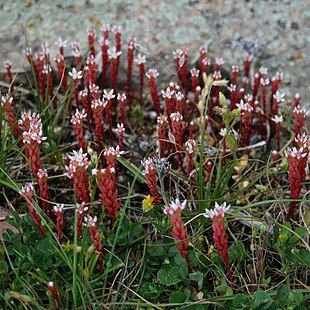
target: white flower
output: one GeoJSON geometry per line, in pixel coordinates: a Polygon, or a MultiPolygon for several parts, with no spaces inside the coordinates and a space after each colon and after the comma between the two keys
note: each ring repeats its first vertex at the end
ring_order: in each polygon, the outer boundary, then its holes
{"type": "Polygon", "coordinates": [[[136,60],[135,58],[135,62],[139,65],[140,65],[146,62],[146,58],[145,55],[138,54],[136,60]]]}
{"type": "Polygon", "coordinates": [[[158,71],[154,68],[151,68],[151,70],[150,68],[146,74],[146,77],[149,79],[153,78],[156,79],[159,75],[158,71]]]}
{"type": "Polygon", "coordinates": [[[81,79],[83,74],[82,75],[82,71],[77,71],[75,67],[73,67],[71,72],[69,72],[69,76],[71,76],[73,80],[80,79],[81,79]]]}
{"type": "Polygon", "coordinates": [[[166,98],[171,99],[174,94],[174,90],[171,90],[170,87],[167,87],[166,91],[162,90],[161,91],[163,98],[166,98]]]}
{"type": "Polygon", "coordinates": [[[210,210],[206,209],[204,214],[203,215],[207,218],[213,219],[215,217],[219,216],[224,217],[225,213],[230,209],[230,205],[227,205],[226,207],[226,202],[225,202],[220,205],[216,202],[215,203],[215,208],[210,210]]]}
{"type": "Polygon", "coordinates": [[[179,199],[177,198],[176,200],[171,202],[168,206],[165,206],[164,210],[164,214],[171,216],[175,214],[176,212],[180,212],[185,209],[187,201],[185,200],[181,203],[179,199]]]}
{"type": "Polygon", "coordinates": [[[114,98],[115,98],[114,91],[112,88],[109,92],[108,90],[104,89],[103,92],[104,90],[103,98],[107,99],[105,100],[110,100],[114,98]]]}
{"type": "Polygon", "coordinates": [[[283,93],[281,94],[278,90],[273,96],[273,97],[276,101],[276,102],[280,103],[285,101],[284,96],[285,98],[285,94],[283,93]]]}
{"type": "Polygon", "coordinates": [[[181,113],[177,111],[178,112],[172,113],[171,112],[170,117],[171,121],[176,122],[182,121],[183,119],[183,117],[181,113]]]}
{"type": "Polygon", "coordinates": [[[283,122],[283,118],[282,115],[276,115],[270,119],[276,123],[280,123],[283,122]]]}
{"type": "Polygon", "coordinates": [[[108,49],[108,55],[109,59],[117,59],[122,53],[121,51],[117,51],[116,48],[117,47],[112,47],[108,49]]]}
{"type": "Polygon", "coordinates": [[[53,206],[53,211],[56,213],[62,213],[64,208],[64,204],[57,204],[53,206]]]}
{"type": "Polygon", "coordinates": [[[55,42],[55,46],[56,44],[59,48],[64,47],[68,46],[67,45],[67,40],[62,40],[62,39],[60,36],[55,42]]]}
{"type": "Polygon", "coordinates": [[[117,129],[116,127],[115,131],[120,134],[124,132],[125,132],[124,124],[122,123],[118,123],[117,125],[117,129]]]}
{"type": "Polygon", "coordinates": [[[227,129],[225,128],[221,128],[219,134],[223,137],[225,137],[227,134],[227,129]]]}

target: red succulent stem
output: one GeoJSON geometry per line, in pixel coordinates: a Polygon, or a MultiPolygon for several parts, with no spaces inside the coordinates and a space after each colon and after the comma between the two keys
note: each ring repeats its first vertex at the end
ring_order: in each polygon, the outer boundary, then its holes
{"type": "Polygon", "coordinates": [[[112,89],[113,89],[115,93],[117,88],[117,83],[118,67],[118,58],[111,58],[110,60],[111,76],[111,83],[112,89]]]}
{"type": "Polygon", "coordinates": [[[85,110],[80,111],[77,109],[75,113],[71,118],[71,123],[73,124],[73,128],[77,138],[78,142],[79,148],[82,148],[84,153],[87,153],[87,144],[84,135],[83,124],[83,120],[87,118],[87,113],[86,115],[85,110]]]}
{"type": "Polygon", "coordinates": [[[95,37],[96,33],[95,29],[93,29],[91,28],[87,30],[88,38],[88,44],[90,52],[90,56],[91,54],[94,58],[95,56],[95,37]]]}
{"type": "Polygon", "coordinates": [[[101,87],[104,88],[106,87],[106,81],[108,65],[108,56],[109,42],[107,39],[103,38],[102,37],[100,41],[101,47],[102,57],[102,61],[101,80],[101,87]]]}
{"type": "Polygon", "coordinates": [[[139,98],[140,102],[142,101],[143,97],[144,80],[145,70],[144,63],[141,63],[138,65],[139,69],[139,80],[140,84],[139,91],[139,98]]]}
{"type": "MultiPolygon", "coordinates": [[[[290,185],[291,199],[298,199],[300,196],[301,188],[302,184],[305,180],[306,175],[305,171],[307,164],[307,159],[309,152],[309,146],[305,145],[299,148],[293,147],[294,148],[289,148],[285,151],[285,155],[287,159],[288,163],[288,178],[290,185]]],[[[296,209],[297,205],[297,201],[292,201],[288,212],[286,218],[288,220],[290,220],[294,213],[296,209]]]]}
{"type": "Polygon", "coordinates": [[[62,235],[64,223],[64,214],[63,210],[64,206],[63,204],[58,204],[54,206],[53,210],[56,217],[57,237],[58,236],[59,241],[60,243],[62,239],[62,235]]]}
{"type": "Polygon", "coordinates": [[[74,185],[75,190],[78,202],[88,204],[90,201],[90,189],[89,182],[87,174],[87,169],[91,162],[87,158],[87,153],[83,153],[83,149],[81,147],[78,152],[74,151],[68,156],[69,160],[69,165],[65,167],[67,176],[71,179],[73,179],[74,185]]]}
{"type": "Polygon", "coordinates": [[[164,212],[169,218],[172,225],[172,230],[171,234],[173,237],[177,242],[176,246],[178,249],[180,253],[185,259],[187,263],[187,264],[190,268],[190,264],[188,250],[189,241],[185,239],[187,239],[187,234],[186,230],[181,214],[182,210],[185,208],[186,204],[186,199],[185,201],[181,203],[177,198],[175,201],[168,205],[164,207],[164,212]]]}
{"type": "Polygon", "coordinates": [[[96,227],[97,218],[96,216],[94,217],[88,217],[88,226],[91,238],[92,239],[95,250],[98,255],[98,261],[99,269],[99,273],[102,273],[103,267],[103,258],[104,258],[102,250],[102,243],[100,234],[96,227]]]}
{"type": "Polygon", "coordinates": [[[160,204],[161,203],[161,199],[157,189],[157,184],[158,180],[154,163],[153,162],[151,159],[146,159],[144,162],[144,167],[145,169],[144,174],[145,172],[146,181],[150,191],[151,195],[154,199],[154,203],[156,204],[160,204]]]}
{"type": "Polygon", "coordinates": [[[49,202],[50,200],[50,196],[48,188],[48,177],[47,170],[45,169],[40,168],[38,171],[37,176],[37,180],[39,187],[40,197],[42,200],[41,207],[46,211],[48,215],[51,215],[52,213],[51,207],[49,202]]]}
{"type": "Polygon", "coordinates": [[[133,69],[134,55],[136,44],[136,40],[135,38],[131,38],[128,42],[127,55],[127,79],[126,88],[128,92],[130,92],[131,86],[132,73],[133,69]]]}
{"type": "Polygon", "coordinates": [[[164,115],[160,115],[157,119],[157,129],[158,135],[159,149],[159,153],[160,157],[165,157],[165,156],[167,149],[167,144],[166,140],[167,140],[168,129],[168,125],[169,125],[167,117],[164,115]]]}
{"type": "Polygon", "coordinates": [[[9,84],[12,84],[13,80],[12,69],[12,63],[9,61],[5,61],[4,65],[6,70],[9,84]]]}
{"type": "MultiPolygon", "coordinates": [[[[21,132],[16,121],[16,119],[13,107],[13,97],[11,97],[8,93],[6,96],[2,96],[1,101],[1,105],[7,117],[9,123],[12,129],[15,139],[17,140],[20,139],[21,135],[21,132]]],[[[20,140],[19,140],[18,145],[21,147],[23,144],[24,143],[20,140]]]]}
{"type": "Polygon", "coordinates": [[[119,93],[117,97],[119,106],[119,123],[125,124],[126,105],[126,95],[124,93],[122,94],[119,93]]]}
{"type": "Polygon", "coordinates": [[[210,218],[212,221],[213,239],[218,252],[226,268],[227,276],[233,287],[235,287],[232,276],[229,260],[228,244],[226,230],[225,232],[224,217],[225,213],[229,210],[230,206],[226,206],[226,202],[219,206],[216,202],[215,208],[212,210],[206,210],[205,217],[210,218]]]}
{"type": "Polygon", "coordinates": [[[47,286],[51,293],[56,305],[56,310],[60,310],[60,296],[53,282],[49,282],[47,286]]]}
{"type": "Polygon", "coordinates": [[[37,227],[39,228],[39,230],[43,237],[47,236],[43,227],[39,216],[34,208],[35,201],[34,201],[33,197],[34,193],[34,189],[32,184],[25,184],[22,188],[21,193],[25,198],[29,213],[37,227]]]}
{"type": "Polygon", "coordinates": [[[250,71],[253,58],[253,56],[248,54],[247,53],[244,57],[243,61],[244,69],[244,75],[248,80],[250,77],[250,71]]]}
{"type": "Polygon", "coordinates": [[[100,148],[102,144],[104,139],[104,134],[102,120],[103,122],[103,111],[107,104],[100,100],[95,100],[97,101],[93,101],[92,106],[93,114],[95,122],[95,133],[97,142],[99,146],[100,148]]]}
{"type": "Polygon", "coordinates": [[[120,209],[121,204],[119,200],[117,199],[118,193],[116,186],[116,181],[115,168],[109,165],[107,168],[99,170],[92,172],[98,177],[98,185],[100,192],[99,196],[100,200],[106,211],[109,218],[114,222],[118,213],[120,209]]]}
{"type": "Polygon", "coordinates": [[[157,89],[157,84],[156,79],[158,75],[158,73],[156,69],[149,69],[146,75],[148,79],[148,86],[150,90],[151,97],[154,105],[155,110],[158,116],[161,114],[160,103],[160,102],[157,89]]]}

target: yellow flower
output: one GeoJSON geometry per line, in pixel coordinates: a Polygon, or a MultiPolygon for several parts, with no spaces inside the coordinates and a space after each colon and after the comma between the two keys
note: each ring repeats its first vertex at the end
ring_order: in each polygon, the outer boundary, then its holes
{"type": "Polygon", "coordinates": [[[154,198],[149,195],[148,195],[143,199],[142,204],[142,208],[144,212],[147,212],[151,210],[154,206],[153,202],[154,200],[154,198]]]}
{"type": "Polygon", "coordinates": [[[72,250],[73,246],[72,248],[72,245],[69,240],[68,240],[66,244],[62,244],[62,248],[63,247],[65,251],[69,251],[72,250]]]}

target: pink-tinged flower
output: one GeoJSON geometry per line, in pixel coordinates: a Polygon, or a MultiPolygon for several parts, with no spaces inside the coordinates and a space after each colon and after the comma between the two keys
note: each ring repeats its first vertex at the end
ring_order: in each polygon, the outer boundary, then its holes
{"type": "MultiPolygon", "coordinates": [[[[284,151],[288,164],[288,178],[290,185],[291,199],[298,199],[300,196],[301,188],[302,184],[305,180],[306,174],[305,170],[307,165],[307,159],[309,152],[309,147],[303,147],[298,148],[294,147],[288,149],[284,151]]],[[[292,201],[288,212],[286,217],[289,221],[294,214],[297,205],[297,201],[292,201]]]]}
{"type": "Polygon", "coordinates": [[[188,253],[187,249],[188,249],[189,242],[190,241],[186,240],[187,236],[186,227],[185,229],[184,223],[181,216],[182,211],[186,208],[186,205],[187,201],[185,200],[181,203],[178,198],[176,200],[171,202],[170,204],[165,206],[164,209],[164,214],[166,214],[169,218],[172,225],[172,234],[173,238],[177,241],[176,245],[181,254],[186,260],[188,265],[190,265],[188,253]]]}
{"type": "MultiPolygon", "coordinates": [[[[16,123],[16,119],[14,110],[13,105],[13,98],[11,95],[7,94],[7,95],[1,97],[1,107],[4,111],[12,130],[15,138],[17,140],[21,137],[21,133],[20,129],[16,123]]],[[[22,141],[19,141],[19,146],[23,146],[22,141]]]]}
{"type": "Polygon", "coordinates": [[[297,145],[299,147],[308,148],[309,152],[310,144],[310,137],[305,134],[307,133],[302,133],[304,134],[298,134],[297,137],[295,137],[294,141],[297,145]]]}
{"type": "MultiPolygon", "coordinates": [[[[183,121],[183,117],[181,113],[177,111],[178,112],[172,113],[170,115],[171,125],[172,129],[172,133],[174,137],[175,143],[175,147],[177,152],[181,151],[181,148],[183,140],[184,128],[183,121]]],[[[179,160],[180,162],[180,157],[179,160]]]]}
{"type": "Polygon", "coordinates": [[[84,135],[83,125],[83,121],[86,119],[87,115],[84,109],[81,111],[80,112],[77,108],[75,114],[72,115],[71,120],[70,120],[73,125],[73,128],[75,133],[77,137],[79,147],[82,148],[84,153],[87,153],[86,141],[84,135]]]}
{"type": "Polygon", "coordinates": [[[187,83],[188,63],[188,49],[186,48],[180,48],[182,49],[178,49],[173,53],[176,60],[176,72],[179,80],[181,84],[185,91],[187,91],[187,83]]]}
{"type": "Polygon", "coordinates": [[[232,73],[231,84],[235,84],[234,85],[237,83],[239,71],[239,67],[235,65],[233,65],[232,68],[232,73]]]}
{"type": "Polygon", "coordinates": [[[196,88],[198,85],[198,80],[200,71],[198,69],[194,68],[193,68],[190,70],[192,82],[192,91],[195,92],[196,88]]]}
{"type": "Polygon", "coordinates": [[[106,99],[107,104],[106,107],[107,120],[109,125],[110,133],[112,133],[112,99],[116,98],[115,97],[115,93],[114,95],[115,90],[113,88],[109,91],[105,89],[103,91],[103,98],[106,99]]]}
{"type": "Polygon", "coordinates": [[[20,123],[22,128],[26,130],[22,134],[23,138],[23,142],[25,146],[25,154],[29,161],[31,168],[33,176],[36,177],[39,170],[42,166],[42,161],[41,163],[39,144],[47,138],[43,136],[42,129],[42,124],[39,115],[35,114],[35,113],[31,115],[31,112],[23,113],[20,123]]]}
{"type": "Polygon", "coordinates": [[[160,204],[161,200],[160,196],[158,192],[157,187],[158,178],[156,173],[156,169],[152,159],[150,158],[143,160],[142,164],[144,167],[144,176],[145,174],[147,184],[149,188],[151,194],[154,199],[154,203],[156,204],[160,204]]]}
{"type": "Polygon", "coordinates": [[[276,134],[278,150],[280,149],[280,123],[283,122],[283,118],[282,115],[276,115],[270,119],[275,123],[276,134]]]}
{"type": "Polygon", "coordinates": [[[187,171],[188,175],[191,175],[195,167],[194,163],[194,159],[195,153],[194,153],[196,145],[196,141],[190,138],[185,143],[186,155],[185,162],[187,167],[187,171]]]}
{"type": "Polygon", "coordinates": [[[150,68],[146,74],[147,79],[148,77],[148,85],[150,90],[151,96],[154,106],[157,115],[160,115],[160,103],[157,89],[157,85],[156,78],[157,78],[159,74],[157,70],[153,68],[151,70],[150,68]]]}
{"type": "Polygon", "coordinates": [[[77,219],[77,234],[79,238],[82,236],[82,231],[83,221],[86,215],[87,217],[89,210],[89,206],[86,206],[84,202],[81,203],[76,205],[77,219]]]}
{"type": "Polygon", "coordinates": [[[47,215],[51,215],[51,211],[49,201],[50,201],[50,197],[48,187],[48,182],[47,184],[48,177],[47,170],[42,168],[40,168],[37,173],[37,179],[39,187],[40,195],[41,200],[42,198],[42,203],[41,205],[44,210],[49,214],[47,215]]]}
{"type": "Polygon", "coordinates": [[[210,59],[206,58],[205,58],[201,60],[200,70],[202,74],[205,73],[207,73],[209,68],[211,64],[211,63],[210,59]]]}
{"type": "Polygon", "coordinates": [[[244,69],[244,76],[249,79],[250,75],[250,71],[251,65],[253,59],[253,55],[251,55],[247,53],[248,54],[245,54],[243,59],[244,69]]]}
{"type": "Polygon", "coordinates": [[[166,139],[167,141],[168,127],[169,124],[167,116],[163,115],[159,115],[157,119],[157,127],[159,146],[159,151],[160,157],[164,157],[167,149],[167,144],[166,139]]]}
{"type": "Polygon", "coordinates": [[[184,101],[183,103],[184,96],[182,92],[178,91],[175,95],[176,103],[176,111],[182,114],[184,113],[184,105],[183,107],[184,101]]]}
{"type": "Polygon", "coordinates": [[[298,105],[293,109],[294,123],[294,132],[295,136],[296,136],[301,133],[301,131],[304,125],[304,122],[308,114],[308,112],[306,112],[305,108],[303,108],[299,105],[298,105]]]}
{"type": "Polygon", "coordinates": [[[103,257],[101,237],[99,232],[96,227],[97,219],[97,217],[95,216],[93,217],[89,216],[87,217],[86,218],[87,226],[88,226],[92,241],[96,252],[99,256],[98,257],[99,271],[101,274],[103,267],[103,257]]]}
{"type": "Polygon", "coordinates": [[[104,39],[108,39],[110,31],[111,31],[111,25],[109,24],[104,24],[100,26],[100,31],[101,31],[104,38],[104,39]]]}
{"type": "Polygon", "coordinates": [[[99,146],[100,148],[101,146],[104,138],[104,134],[102,122],[103,118],[103,111],[106,107],[107,106],[107,102],[99,99],[97,100],[93,100],[91,104],[91,109],[92,109],[95,122],[95,133],[97,142],[99,146]]]}
{"type": "Polygon", "coordinates": [[[119,58],[122,53],[119,49],[119,52],[116,47],[110,47],[108,50],[108,57],[110,61],[111,71],[111,83],[112,87],[116,93],[117,84],[118,70],[119,58]]]}
{"type": "Polygon", "coordinates": [[[97,177],[98,182],[98,186],[100,191],[99,198],[107,213],[107,216],[114,222],[118,213],[120,209],[121,204],[117,197],[118,197],[118,191],[116,187],[116,177],[115,173],[116,171],[113,166],[109,165],[107,168],[99,170],[97,169],[93,169],[92,174],[97,177]]]}
{"type": "Polygon", "coordinates": [[[90,192],[89,181],[87,175],[87,169],[91,163],[88,159],[88,154],[83,152],[81,147],[78,152],[74,150],[71,155],[68,155],[69,161],[69,165],[65,166],[66,174],[68,178],[73,179],[75,189],[77,198],[80,203],[84,202],[85,203],[90,203],[90,192]]]}
{"type": "Polygon", "coordinates": [[[222,59],[224,58],[215,58],[215,64],[213,70],[215,72],[220,70],[220,67],[226,62],[222,59]]]}
{"type": "Polygon", "coordinates": [[[87,29],[88,41],[88,43],[91,55],[94,56],[95,56],[95,44],[96,30],[92,28],[88,28],[90,29],[87,29]]]}
{"type": "Polygon", "coordinates": [[[124,139],[125,128],[123,123],[118,123],[117,125],[117,129],[116,127],[115,132],[117,132],[119,137],[118,146],[119,144],[119,149],[121,150],[123,149],[124,139]]]}
{"type": "Polygon", "coordinates": [[[29,183],[28,183],[23,186],[22,187],[20,194],[22,196],[26,199],[26,203],[28,208],[29,213],[37,227],[38,227],[43,237],[47,236],[43,227],[39,216],[34,208],[34,206],[35,202],[33,198],[34,194],[34,189],[33,184],[29,183]]]}
{"type": "Polygon", "coordinates": [[[11,69],[12,69],[12,62],[7,60],[7,61],[4,62],[4,66],[6,70],[9,83],[11,84],[13,80],[13,77],[11,69]]]}
{"type": "Polygon", "coordinates": [[[144,64],[146,62],[146,58],[145,55],[141,55],[140,52],[137,56],[137,57],[134,61],[139,65],[144,64]]]}
{"type": "Polygon", "coordinates": [[[125,93],[118,93],[117,98],[119,106],[119,117],[120,123],[125,123],[126,103],[125,105],[127,97],[125,93]]]}
{"type": "Polygon", "coordinates": [[[146,59],[144,55],[142,57],[139,53],[137,57],[135,60],[135,61],[138,65],[139,71],[139,79],[140,83],[139,92],[139,97],[140,101],[142,101],[143,95],[144,80],[145,68],[144,63],[145,65],[146,59]]]}
{"type": "Polygon", "coordinates": [[[104,155],[106,157],[107,163],[108,166],[115,167],[116,165],[116,159],[121,156],[124,152],[125,151],[120,150],[120,147],[118,146],[114,147],[110,147],[106,149],[105,148],[104,155]]]}
{"type": "Polygon", "coordinates": [[[57,235],[60,242],[62,238],[62,234],[64,223],[64,215],[63,217],[64,211],[64,204],[57,204],[53,206],[53,210],[56,217],[57,235]]]}
{"type": "Polygon", "coordinates": [[[56,46],[60,49],[60,52],[63,56],[63,52],[61,52],[61,49],[67,46],[67,40],[64,40],[60,37],[54,42],[56,46]]]}
{"type": "Polygon", "coordinates": [[[56,305],[54,306],[56,306],[56,310],[60,310],[60,295],[58,291],[55,286],[54,282],[49,282],[47,286],[47,287],[51,293],[56,305]]]}
{"type": "Polygon", "coordinates": [[[115,46],[111,47],[108,50],[108,56],[110,60],[113,59],[117,60],[116,59],[123,53],[121,51],[117,51],[115,46]]]}
{"type": "Polygon", "coordinates": [[[83,74],[83,72],[81,71],[77,71],[75,67],[73,67],[71,72],[69,72],[69,76],[71,76],[73,80],[78,80],[82,78],[83,74]]]}
{"type": "MultiPolygon", "coordinates": [[[[167,115],[171,115],[175,110],[176,102],[175,92],[176,93],[175,87],[174,83],[173,85],[166,87],[168,88],[164,91],[163,89],[161,92],[163,99],[164,97],[165,102],[165,106],[167,115]]],[[[170,122],[170,119],[169,120],[170,122]]]]}
{"type": "Polygon", "coordinates": [[[128,40],[127,57],[127,81],[126,85],[127,91],[131,88],[131,80],[133,67],[134,59],[134,54],[136,46],[136,39],[137,38],[133,37],[128,40]]]}
{"type": "Polygon", "coordinates": [[[294,102],[294,107],[299,106],[297,105],[301,105],[301,95],[298,93],[296,93],[294,97],[295,101],[294,102]]]}
{"type": "Polygon", "coordinates": [[[79,43],[75,41],[71,44],[72,48],[72,55],[74,56],[75,60],[75,65],[77,66],[81,66],[82,69],[81,63],[82,65],[82,59],[79,43]]]}
{"type": "Polygon", "coordinates": [[[74,115],[72,115],[71,120],[70,120],[73,125],[81,124],[84,119],[86,119],[87,115],[85,111],[85,109],[84,109],[81,111],[80,112],[77,108],[76,111],[74,115]]]}
{"type": "Polygon", "coordinates": [[[210,210],[206,209],[204,216],[207,218],[212,220],[213,238],[216,247],[224,263],[226,268],[229,281],[233,283],[232,275],[231,273],[229,261],[228,246],[227,235],[225,229],[224,220],[224,216],[226,212],[230,209],[230,205],[226,205],[226,202],[220,205],[216,201],[215,208],[210,210]]]}

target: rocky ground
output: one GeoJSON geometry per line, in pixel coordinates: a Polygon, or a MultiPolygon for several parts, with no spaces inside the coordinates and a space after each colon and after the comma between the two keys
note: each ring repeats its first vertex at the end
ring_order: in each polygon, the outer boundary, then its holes
{"type": "MultiPolygon", "coordinates": [[[[184,46],[189,47],[192,63],[197,56],[200,45],[208,45],[212,55],[224,58],[227,65],[236,64],[241,65],[244,50],[249,48],[249,42],[254,44],[257,66],[266,66],[271,74],[283,70],[285,78],[282,87],[288,98],[298,92],[302,95],[304,105],[309,107],[310,61],[310,0],[212,0],[206,1],[174,0],[79,0],[75,1],[61,0],[48,1],[38,0],[11,0],[0,3],[0,44],[1,48],[0,63],[8,59],[13,61],[15,70],[22,69],[26,63],[21,50],[28,44],[37,50],[42,42],[49,42],[53,53],[55,49],[54,41],[60,36],[70,42],[76,40],[86,47],[86,29],[91,26],[99,28],[100,24],[105,23],[121,25],[125,39],[134,34],[139,39],[139,47],[149,60],[149,66],[155,66],[165,76],[171,74],[174,68],[172,50],[184,46]]],[[[71,48],[67,47],[67,54],[71,54],[71,48]]]]}

